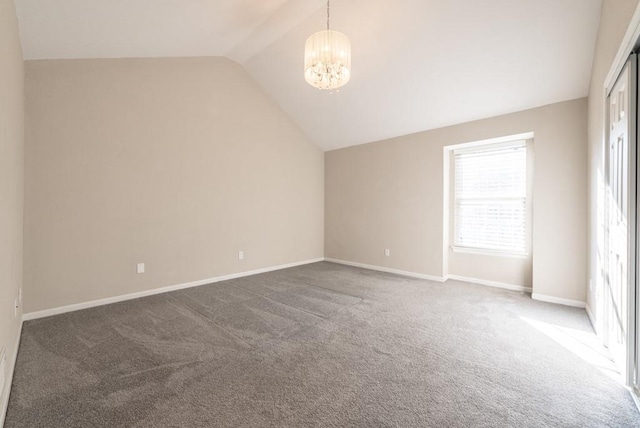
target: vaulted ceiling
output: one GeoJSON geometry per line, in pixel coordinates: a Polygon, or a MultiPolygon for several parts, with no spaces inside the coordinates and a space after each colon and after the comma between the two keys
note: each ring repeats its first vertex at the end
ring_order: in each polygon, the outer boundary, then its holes
{"type": "Polygon", "coordinates": [[[587,95],[602,0],[331,0],[331,28],[344,32],[352,41],[352,80],[338,92],[331,94],[314,89],[304,81],[302,69],[304,44],[307,36],[326,27],[326,2],[321,0],[16,0],[25,59],[207,56],[226,56],[242,64],[275,100],[311,138],[325,150],[329,150],[522,110],[587,95]]]}

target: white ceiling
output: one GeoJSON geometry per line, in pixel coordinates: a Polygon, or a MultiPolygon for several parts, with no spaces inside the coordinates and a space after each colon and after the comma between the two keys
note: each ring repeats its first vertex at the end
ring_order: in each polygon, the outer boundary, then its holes
{"type": "Polygon", "coordinates": [[[325,150],[348,146],[516,111],[587,95],[601,5],[600,0],[331,0],[331,28],[344,32],[352,41],[352,79],[339,93],[329,94],[310,87],[304,80],[302,70],[304,42],[310,34],[326,27],[325,0],[15,0],[18,11],[25,59],[198,56],[226,56],[242,64],[309,136],[325,150]]]}

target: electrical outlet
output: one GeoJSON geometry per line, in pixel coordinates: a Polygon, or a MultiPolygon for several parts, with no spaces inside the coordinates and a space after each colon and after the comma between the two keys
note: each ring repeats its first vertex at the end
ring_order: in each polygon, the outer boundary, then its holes
{"type": "Polygon", "coordinates": [[[137,273],[140,274],[145,273],[145,264],[143,263],[138,263],[137,266],[137,273]]]}
{"type": "Polygon", "coordinates": [[[244,258],[244,251],[239,251],[238,254],[238,258],[239,260],[243,260],[244,258]]]}
{"type": "Polygon", "coordinates": [[[22,288],[23,287],[19,288],[19,294],[18,298],[20,305],[22,302],[22,288]]]}
{"type": "Polygon", "coordinates": [[[19,304],[18,302],[18,298],[14,299],[14,317],[17,317],[18,313],[19,304]]]}
{"type": "Polygon", "coordinates": [[[385,249],[385,256],[388,256],[386,257],[390,256],[390,249],[385,249]]]}

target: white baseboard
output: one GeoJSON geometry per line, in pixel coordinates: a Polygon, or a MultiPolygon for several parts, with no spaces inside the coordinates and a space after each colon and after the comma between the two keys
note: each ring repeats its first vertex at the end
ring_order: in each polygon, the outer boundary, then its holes
{"type": "Polygon", "coordinates": [[[23,314],[23,321],[31,320],[60,314],[119,302],[184,289],[213,283],[232,279],[264,273],[293,267],[323,261],[323,257],[274,266],[220,276],[184,283],[153,289],[95,300],[59,307],[33,312],[23,314]]]}
{"type": "Polygon", "coordinates": [[[363,268],[378,271],[396,274],[411,277],[439,282],[444,282],[446,278],[425,274],[401,270],[379,266],[347,261],[338,259],[329,258],[325,258],[324,261],[350,266],[363,268]]]}
{"type": "Polygon", "coordinates": [[[588,304],[585,304],[585,309],[590,322],[593,328],[597,335],[599,333],[598,330],[596,320],[588,304]]]}
{"type": "Polygon", "coordinates": [[[19,327],[16,338],[14,344],[13,350],[13,354],[9,358],[9,368],[5,382],[8,381],[8,385],[1,385],[0,388],[7,388],[6,393],[2,399],[2,403],[0,403],[0,427],[3,427],[8,407],[12,381],[16,363],[21,336],[22,326],[22,322],[20,322],[19,327]]]}
{"type": "Polygon", "coordinates": [[[456,280],[466,282],[487,286],[505,289],[515,291],[530,293],[532,292],[532,288],[519,285],[512,284],[480,279],[468,277],[457,275],[448,275],[448,279],[456,280]]]}
{"type": "Polygon", "coordinates": [[[483,285],[516,291],[527,292],[531,293],[531,288],[522,286],[492,281],[483,280],[475,278],[466,277],[455,275],[448,275],[444,277],[418,273],[380,266],[329,258],[325,258],[325,261],[344,265],[357,267],[401,275],[411,277],[439,282],[444,282],[448,279],[456,280],[483,285]]]}
{"type": "Polygon", "coordinates": [[[632,398],[639,412],[640,410],[640,391],[632,387],[630,388],[628,388],[632,398]]]}
{"type": "Polygon", "coordinates": [[[535,293],[532,294],[532,299],[547,302],[553,303],[580,308],[586,308],[586,302],[569,299],[560,298],[552,296],[535,293]]]}

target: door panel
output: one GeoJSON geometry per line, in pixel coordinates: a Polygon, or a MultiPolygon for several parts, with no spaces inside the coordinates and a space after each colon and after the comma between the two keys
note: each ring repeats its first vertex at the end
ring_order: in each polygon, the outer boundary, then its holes
{"type": "Polygon", "coordinates": [[[629,101],[630,97],[629,68],[628,64],[623,70],[609,96],[608,130],[609,134],[606,157],[606,247],[604,304],[605,324],[605,342],[621,372],[627,379],[627,354],[629,318],[629,296],[630,274],[629,263],[630,235],[629,218],[635,223],[635,218],[630,217],[629,203],[631,196],[635,205],[635,195],[630,195],[629,160],[636,157],[630,157],[629,136],[629,101]]]}

